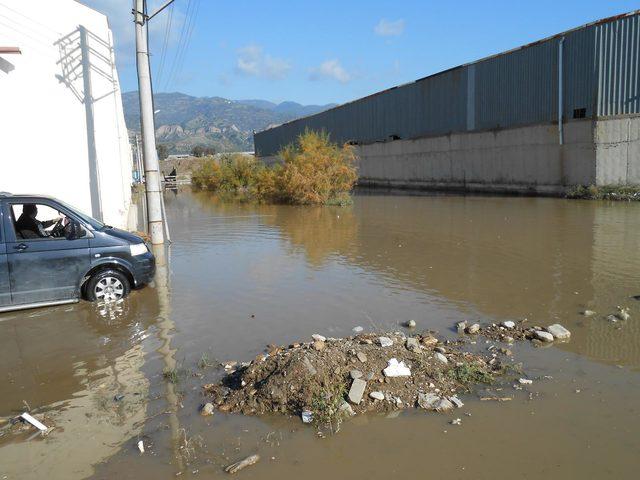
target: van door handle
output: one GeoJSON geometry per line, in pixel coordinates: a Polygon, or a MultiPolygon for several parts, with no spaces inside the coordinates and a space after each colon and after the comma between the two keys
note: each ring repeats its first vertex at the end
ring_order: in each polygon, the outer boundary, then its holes
{"type": "Polygon", "coordinates": [[[14,249],[21,251],[23,251],[27,249],[28,247],[29,246],[24,243],[20,243],[20,244],[14,246],[14,249]]]}

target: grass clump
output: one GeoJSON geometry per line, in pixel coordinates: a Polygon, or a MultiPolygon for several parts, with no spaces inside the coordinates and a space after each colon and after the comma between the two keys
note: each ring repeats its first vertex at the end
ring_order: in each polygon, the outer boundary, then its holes
{"type": "Polygon", "coordinates": [[[329,428],[332,433],[339,431],[344,415],[340,408],[343,403],[346,392],[346,385],[340,381],[331,381],[326,375],[322,381],[317,383],[314,387],[315,392],[313,393],[310,408],[313,413],[313,421],[320,427],[325,426],[329,428]]]}
{"type": "Polygon", "coordinates": [[[447,375],[452,379],[464,386],[468,389],[472,385],[480,383],[490,384],[494,382],[495,376],[487,370],[486,366],[470,363],[461,363],[447,371],[447,375]]]}
{"type": "Polygon", "coordinates": [[[601,186],[591,185],[577,185],[570,188],[566,193],[566,197],[572,199],[606,200],[627,201],[640,201],[640,185],[626,185],[622,186],[610,185],[601,186]]]}
{"type": "Polygon", "coordinates": [[[356,158],[352,147],[348,145],[340,146],[331,142],[327,133],[307,130],[299,136],[296,142],[285,147],[277,154],[280,162],[271,168],[245,156],[234,155],[218,160],[213,159],[206,162],[192,174],[192,183],[196,188],[217,191],[241,193],[252,199],[263,202],[303,205],[345,205],[351,203],[350,194],[357,179],[356,158]]]}
{"type": "Polygon", "coordinates": [[[165,369],[163,372],[163,378],[170,383],[175,384],[179,383],[186,377],[188,373],[186,369],[185,369],[180,366],[177,366],[172,369],[165,369]]]}

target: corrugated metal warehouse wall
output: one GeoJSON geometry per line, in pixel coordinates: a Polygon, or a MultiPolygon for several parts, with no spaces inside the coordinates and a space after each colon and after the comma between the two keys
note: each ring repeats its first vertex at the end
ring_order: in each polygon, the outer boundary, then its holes
{"type": "Polygon", "coordinates": [[[640,45],[640,13],[635,13],[599,22],[508,52],[446,71],[345,104],[315,115],[290,122],[255,134],[255,145],[257,156],[275,155],[281,147],[291,142],[306,129],[327,131],[337,143],[351,142],[365,144],[397,138],[407,139],[458,132],[486,130],[558,121],[559,44],[563,37],[563,112],[565,121],[573,118],[574,110],[584,109],[585,117],[640,113],[639,49],[640,45]]]}

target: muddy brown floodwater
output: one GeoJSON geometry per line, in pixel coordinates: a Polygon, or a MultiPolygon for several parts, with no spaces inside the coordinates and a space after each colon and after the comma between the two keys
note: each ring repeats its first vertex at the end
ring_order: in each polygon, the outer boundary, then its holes
{"type": "Polygon", "coordinates": [[[26,402],[56,427],[45,439],[30,434],[0,436],[0,479],[153,478],[225,478],[224,466],[258,452],[261,461],[236,475],[246,479],[410,478],[485,479],[508,478],[550,479],[637,478],[640,454],[640,303],[632,297],[640,294],[640,204],[570,201],[555,199],[460,196],[407,196],[359,193],[350,208],[262,206],[223,202],[207,193],[167,192],[165,196],[173,242],[155,283],[115,307],[81,304],[0,315],[0,423],[21,412],[26,402]],[[541,326],[559,322],[572,331],[571,342],[535,349],[528,341],[512,348],[532,383],[521,390],[505,385],[510,403],[480,402],[474,393],[462,397],[466,407],[449,415],[407,410],[395,418],[365,414],[345,423],[337,435],[320,438],[296,417],[248,417],[218,412],[206,418],[199,415],[203,384],[218,381],[223,371],[209,364],[230,360],[251,360],[269,344],[287,344],[317,333],[334,337],[349,336],[356,325],[368,331],[402,330],[401,324],[413,318],[419,327],[455,338],[454,323],[463,320],[490,322],[526,319],[541,326]],[[631,319],[613,324],[605,319],[618,305],[630,308],[631,319]],[[135,446],[140,439],[147,447],[142,456],[135,446]],[[585,308],[597,312],[591,318],[579,315],[585,308]],[[176,371],[171,384],[162,371],[176,371]],[[462,425],[448,424],[456,416],[462,418],[462,425]]]}

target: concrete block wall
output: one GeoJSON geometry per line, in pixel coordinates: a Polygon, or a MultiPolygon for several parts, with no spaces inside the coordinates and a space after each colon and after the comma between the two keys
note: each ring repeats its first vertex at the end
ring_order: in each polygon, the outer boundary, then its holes
{"type": "Polygon", "coordinates": [[[596,152],[596,185],[619,185],[640,184],[640,116],[625,116],[602,119],[596,122],[594,133],[594,141],[596,152]]]}
{"type": "Polygon", "coordinates": [[[589,120],[567,122],[564,127],[564,145],[559,144],[557,125],[539,125],[480,132],[452,134],[444,136],[387,142],[358,146],[360,185],[385,186],[405,188],[446,189],[498,192],[524,192],[550,194],[562,192],[567,184],[594,184],[596,175],[595,162],[596,154],[593,143],[593,122],[589,120]]]}

